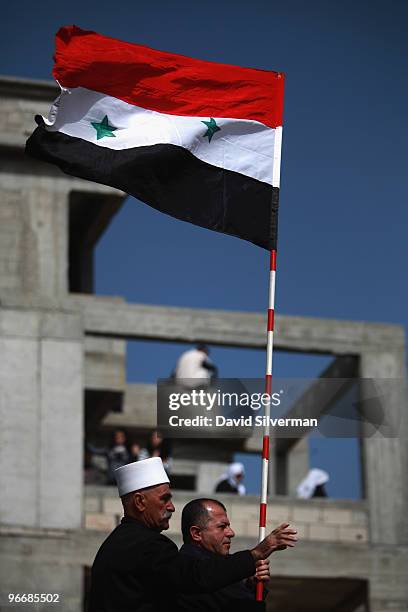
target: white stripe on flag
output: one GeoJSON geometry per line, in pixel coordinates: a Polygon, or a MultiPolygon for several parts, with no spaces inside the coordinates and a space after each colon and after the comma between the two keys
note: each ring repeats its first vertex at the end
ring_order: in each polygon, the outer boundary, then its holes
{"type": "Polygon", "coordinates": [[[202,121],[209,121],[210,117],[196,117],[171,115],[145,109],[84,88],[64,89],[51,108],[49,119],[45,121],[47,129],[85,140],[99,146],[117,150],[160,144],[171,144],[183,147],[199,159],[214,166],[237,172],[279,188],[279,174],[277,164],[280,157],[281,128],[270,128],[256,121],[225,118],[213,118],[220,130],[214,132],[210,142],[206,135],[207,127],[202,121]],[[114,136],[107,136],[97,139],[97,132],[91,123],[100,123],[107,115],[109,125],[115,127],[114,136]]]}
{"type": "Polygon", "coordinates": [[[282,126],[278,126],[275,130],[274,152],[273,159],[273,166],[272,185],[276,186],[280,184],[281,155],[282,137],[282,126]]]}

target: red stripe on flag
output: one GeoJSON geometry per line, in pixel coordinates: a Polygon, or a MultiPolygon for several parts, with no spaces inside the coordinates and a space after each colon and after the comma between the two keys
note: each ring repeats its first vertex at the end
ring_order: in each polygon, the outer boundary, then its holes
{"type": "Polygon", "coordinates": [[[69,88],[82,87],[112,96],[143,108],[165,113],[186,116],[221,117],[254,120],[273,128],[282,125],[284,74],[205,61],[165,52],[103,36],[91,31],[86,31],[74,26],[60,28],[56,36],[55,64],[53,71],[54,78],[63,86],[69,88]]]}
{"type": "Polygon", "coordinates": [[[261,503],[260,506],[260,513],[259,526],[262,527],[266,527],[266,516],[267,506],[265,503],[261,503]]]}
{"type": "Polygon", "coordinates": [[[268,460],[269,458],[269,436],[264,436],[263,439],[263,445],[262,454],[262,458],[268,460]]]}
{"type": "Polygon", "coordinates": [[[274,310],[272,309],[268,309],[268,325],[267,330],[269,331],[273,331],[274,329],[274,310]]]}
{"type": "Polygon", "coordinates": [[[272,389],[272,375],[268,375],[268,373],[265,377],[265,393],[269,394],[270,396],[272,389]]]}
{"type": "Polygon", "coordinates": [[[276,250],[272,250],[271,252],[270,261],[270,270],[272,271],[276,271],[276,254],[277,256],[276,250]]]}

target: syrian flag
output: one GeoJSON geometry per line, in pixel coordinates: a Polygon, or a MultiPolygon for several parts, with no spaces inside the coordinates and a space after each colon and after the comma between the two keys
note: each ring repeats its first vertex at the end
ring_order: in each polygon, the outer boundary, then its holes
{"type": "Polygon", "coordinates": [[[278,73],[198,60],[112,39],[70,25],[57,31],[54,75],[61,88],[61,93],[52,106],[48,118],[36,117],[38,126],[27,142],[26,150],[29,155],[59,166],[65,173],[121,189],[158,210],[185,221],[213,230],[242,238],[267,249],[276,248],[284,76],[278,73]]]}

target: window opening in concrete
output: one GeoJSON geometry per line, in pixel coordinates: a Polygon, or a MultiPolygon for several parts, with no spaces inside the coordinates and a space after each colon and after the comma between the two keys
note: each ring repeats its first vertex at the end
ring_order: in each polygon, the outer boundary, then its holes
{"type": "Polygon", "coordinates": [[[312,434],[309,438],[309,459],[311,468],[316,467],[324,470],[328,472],[330,479],[326,486],[328,497],[334,499],[353,499],[357,500],[362,499],[363,495],[362,486],[362,470],[360,454],[360,443],[359,439],[355,437],[345,438],[326,438],[316,437],[312,434]]]}
{"type": "MultiPolygon", "coordinates": [[[[149,434],[156,426],[155,416],[156,411],[155,385],[157,378],[169,378],[180,355],[193,345],[189,343],[169,343],[153,341],[128,341],[88,337],[86,342],[88,387],[85,397],[85,422],[86,440],[99,447],[109,447],[115,429],[124,429],[129,443],[146,447],[149,434]]],[[[329,472],[331,479],[327,492],[331,498],[359,499],[361,495],[361,470],[359,453],[358,420],[351,415],[350,422],[354,432],[347,429],[343,441],[333,438],[333,431],[312,433],[297,440],[276,440],[276,494],[296,497],[296,488],[310,467],[319,467],[329,472]]],[[[192,441],[178,439],[171,442],[175,467],[173,486],[189,490],[197,484],[197,475],[190,459],[228,463],[234,456],[244,463],[247,474],[247,492],[258,495],[260,474],[260,453],[246,449],[245,440],[213,441],[209,450],[208,440],[192,441]]],[[[210,356],[219,368],[220,376],[231,377],[263,377],[259,372],[264,366],[265,352],[261,350],[211,346],[210,356]]],[[[304,377],[311,380],[331,371],[334,356],[277,352],[274,365],[275,379],[304,377]]],[[[323,416],[321,422],[336,420],[342,404],[347,404],[356,392],[356,386],[330,408],[329,416],[323,416]]],[[[92,461],[98,468],[107,469],[100,458],[92,461]]],[[[340,418],[341,424],[348,421],[340,418]]]]}
{"type": "MultiPolygon", "coordinates": [[[[157,379],[169,376],[182,352],[194,346],[194,343],[177,343],[139,340],[127,342],[127,380],[134,382],[142,382],[156,383],[157,379]]],[[[220,377],[263,378],[265,370],[265,350],[234,347],[210,346],[210,357],[218,367],[220,377]]],[[[308,378],[317,377],[333,360],[333,356],[323,355],[316,355],[276,351],[274,365],[274,378],[308,378]]]]}
{"type": "Polygon", "coordinates": [[[117,196],[73,191],[69,196],[69,233],[68,256],[68,284],[69,292],[76,293],[90,294],[94,293],[94,250],[99,239],[122,204],[122,198],[117,196]]]}

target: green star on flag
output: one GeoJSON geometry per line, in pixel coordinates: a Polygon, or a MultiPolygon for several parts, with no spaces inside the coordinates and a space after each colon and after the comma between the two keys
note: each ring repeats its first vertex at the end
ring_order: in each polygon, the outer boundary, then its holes
{"type": "Polygon", "coordinates": [[[208,141],[211,142],[211,140],[216,131],[220,131],[221,128],[217,126],[215,119],[211,117],[209,121],[200,121],[203,123],[207,126],[207,132],[202,136],[204,137],[208,137],[208,141]]]}
{"type": "Polygon", "coordinates": [[[116,137],[113,133],[117,128],[114,127],[109,124],[108,116],[106,115],[100,123],[94,122],[90,122],[95,129],[97,133],[97,140],[98,140],[104,137],[116,137]]]}

